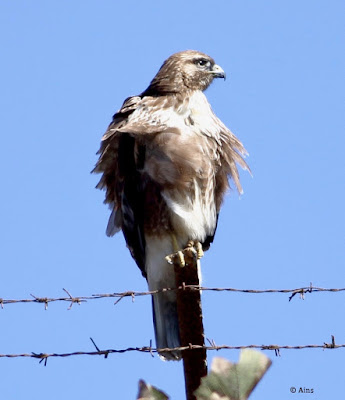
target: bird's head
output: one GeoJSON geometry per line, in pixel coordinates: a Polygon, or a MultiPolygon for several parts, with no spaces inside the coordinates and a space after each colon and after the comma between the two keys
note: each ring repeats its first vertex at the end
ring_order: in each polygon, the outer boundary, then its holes
{"type": "Polygon", "coordinates": [[[197,90],[204,91],[212,82],[214,78],[225,78],[225,73],[223,69],[215,63],[215,61],[209,56],[198,51],[190,50],[176,53],[169,57],[163,64],[151,83],[149,87],[145,92],[168,93],[179,93],[190,90],[197,90]]]}

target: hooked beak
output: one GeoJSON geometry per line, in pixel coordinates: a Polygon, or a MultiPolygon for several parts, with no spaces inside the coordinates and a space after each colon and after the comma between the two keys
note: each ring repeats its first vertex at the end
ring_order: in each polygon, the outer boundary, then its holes
{"type": "Polygon", "coordinates": [[[224,78],[224,80],[226,79],[226,75],[224,71],[219,65],[215,64],[210,72],[215,78],[224,78]]]}

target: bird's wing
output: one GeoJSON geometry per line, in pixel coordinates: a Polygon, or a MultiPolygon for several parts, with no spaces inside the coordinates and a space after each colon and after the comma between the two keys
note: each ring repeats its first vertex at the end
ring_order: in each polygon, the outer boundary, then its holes
{"type": "MultiPolygon", "coordinates": [[[[160,112],[162,103],[153,98],[143,98],[139,96],[127,98],[122,107],[114,116],[112,121],[102,139],[101,146],[98,152],[100,156],[93,172],[103,174],[96,188],[106,190],[105,203],[109,204],[112,210],[106,232],[108,236],[112,236],[122,228],[129,250],[145,276],[145,252],[144,219],[145,192],[144,187],[147,183],[142,174],[145,159],[146,147],[152,137],[166,129],[166,123],[162,119],[165,114],[160,112]]],[[[151,181],[150,190],[156,190],[151,181]]]]}

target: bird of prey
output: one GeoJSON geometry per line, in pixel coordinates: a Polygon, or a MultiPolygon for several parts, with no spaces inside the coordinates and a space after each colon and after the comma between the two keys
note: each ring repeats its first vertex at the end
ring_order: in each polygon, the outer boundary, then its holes
{"type": "MultiPolygon", "coordinates": [[[[198,258],[208,249],[214,237],[219,213],[224,195],[229,186],[228,179],[232,179],[240,193],[242,192],[236,163],[245,169],[249,169],[244,159],[246,151],[242,144],[228,128],[216,117],[203,93],[215,78],[225,78],[225,72],[211,57],[198,51],[188,50],[171,55],[163,64],[147,89],[140,94],[126,99],[120,110],[116,112],[102,140],[99,152],[99,159],[93,172],[103,174],[96,188],[106,189],[105,203],[109,204],[111,212],[106,232],[111,237],[121,229],[130,252],[148,283],[149,291],[175,287],[174,269],[166,257],[177,252],[183,265],[183,254],[180,250],[188,246],[194,248],[198,258]]],[[[180,345],[175,291],[170,291],[153,295],[153,317],[157,348],[174,348],[180,345]]],[[[180,351],[160,353],[163,359],[180,359],[180,351]]]]}

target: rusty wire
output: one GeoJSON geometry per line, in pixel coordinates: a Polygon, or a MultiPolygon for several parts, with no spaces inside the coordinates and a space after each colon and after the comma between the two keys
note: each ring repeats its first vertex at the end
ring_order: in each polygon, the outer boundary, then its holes
{"type": "Polygon", "coordinates": [[[223,288],[217,288],[205,287],[194,285],[184,285],[178,288],[165,288],[160,290],[148,291],[130,291],[98,294],[94,294],[87,296],[72,296],[68,290],[63,289],[68,296],[54,298],[52,297],[39,297],[31,294],[32,298],[20,299],[8,299],[0,298],[0,305],[2,309],[7,304],[30,303],[39,303],[44,304],[46,310],[49,303],[61,301],[70,303],[68,309],[70,309],[75,303],[80,304],[83,302],[99,299],[108,298],[116,298],[115,304],[116,304],[125,297],[131,297],[133,301],[137,297],[156,294],[161,292],[170,291],[183,290],[187,289],[192,290],[213,291],[218,292],[235,292],[253,294],[284,293],[290,293],[289,300],[290,302],[295,295],[299,294],[301,299],[304,299],[305,293],[322,292],[340,292],[345,291],[345,288],[324,288],[313,286],[311,283],[309,286],[293,289],[265,289],[261,290],[251,289],[223,288]]]}
{"type": "Polygon", "coordinates": [[[334,335],[331,335],[331,343],[300,345],[278,345],[274,344],[268,345],[243,345],[239,346],[221,345],[216,345],[213,340],[208,340],[210,344],[209,346],[192,345],[182,347],[158,349],[152,347],[150,342],[150,346],[136,347],[130,347],[122,349],[114,349],[100,350],[92,338],[90,338],[97,351],[78,351],[67,353],[29,353],[7,354],[0,354],[0,358],[34,358],[38,359],[46,365],[48,358],[59,357],[82,356],[80,355],[93,356],[103,356],[106,358],[111,354],[117,354],[131,352],[135,352],[150,353],[153,357],[156,352],[170,352],[180,350],[191,350],[204,348],[206,350],[231,350],[254,349],[274,351],[276,356],[280,356],[280,350],[285,349],[289,350],[312,349],[334,349],[345,348],[345,344],[336,344],[335,341],[334,335]]]}

